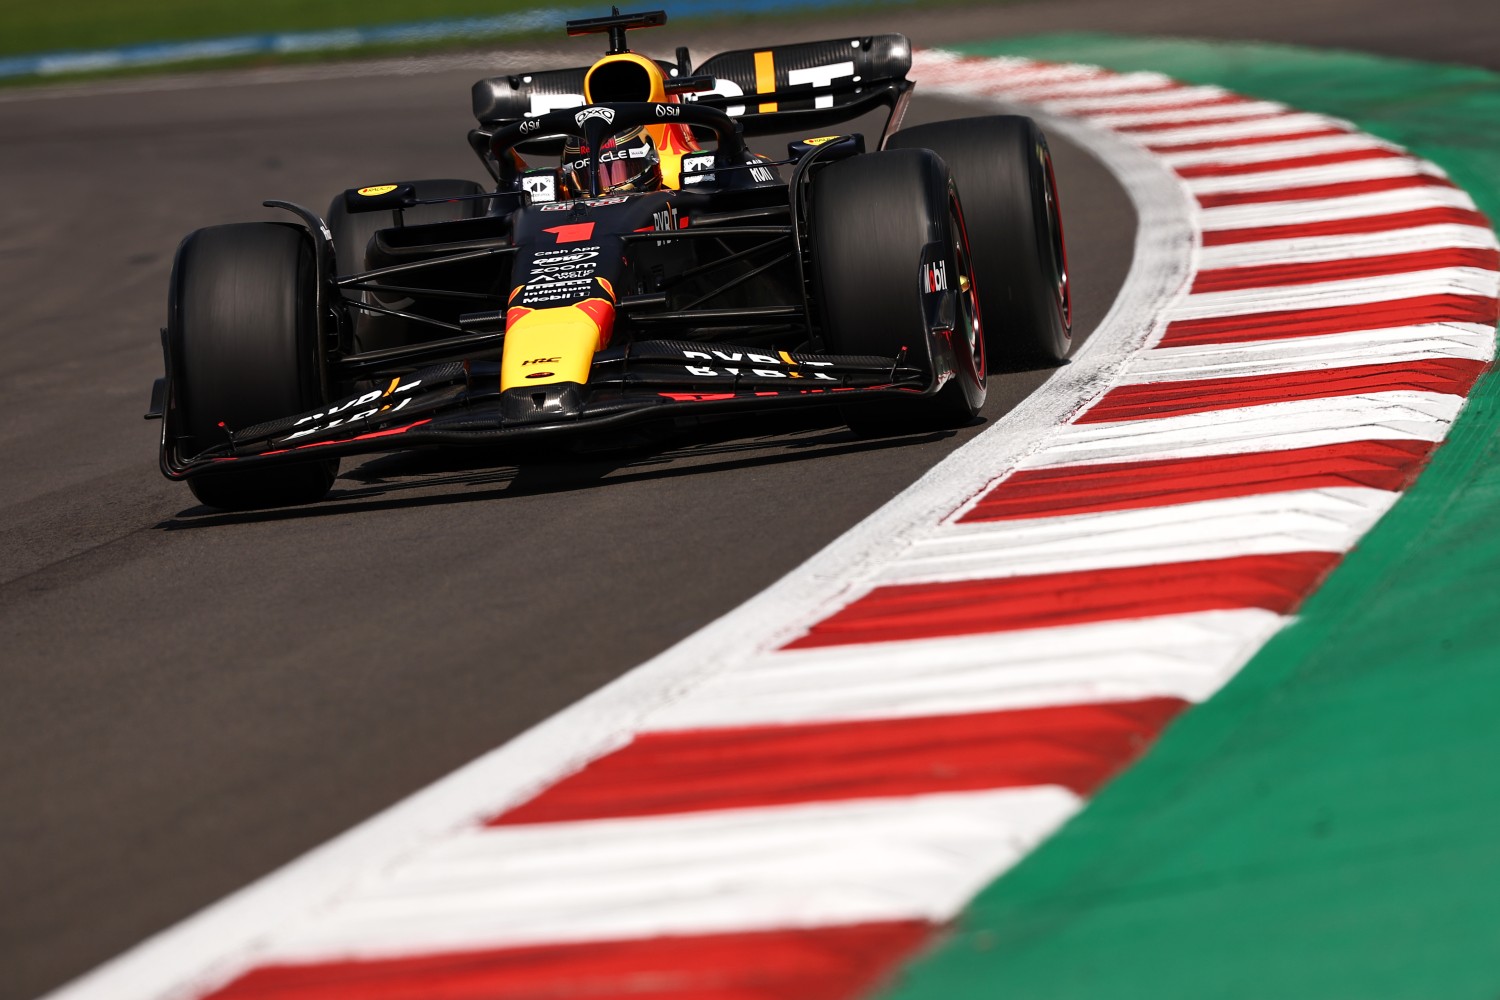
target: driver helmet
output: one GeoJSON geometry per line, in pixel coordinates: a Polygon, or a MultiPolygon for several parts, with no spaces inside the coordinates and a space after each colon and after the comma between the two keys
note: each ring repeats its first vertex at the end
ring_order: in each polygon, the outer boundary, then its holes
{"type": "MultiPolygon", "coordinates": [[[[654,191],[660,189],[662,182],[660,158],[652,139],[642,126],[606,140],[599,154],[600,194],[654,191]]],[[[575,198],[589,194],[588,168],[588,149],[575,138],[569,138],[563,153],[565,184],[575,198]]]]}

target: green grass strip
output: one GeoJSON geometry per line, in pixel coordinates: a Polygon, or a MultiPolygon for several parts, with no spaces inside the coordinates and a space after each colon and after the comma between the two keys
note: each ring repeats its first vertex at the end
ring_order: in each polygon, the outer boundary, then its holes
{"type": "MultiPolygon", "coordinates": [[[[978,897],[945,942],[905,972],[888,996],[911,1000],[1068,1000],[1292,998],[1327,1000],[1491,1000],[1500,995],[1500,436],[1500,378],[1486,376],[1429,469],[1302,609],[1299,620],[1275,638],[1224,691],[1173,726],[1141,763],[1104,790],[1073,823],[978,897]]],[[[1149,69],[1343,117],[1444,166],[1492,218],[1500,218],[1500,76],[1481,70],[1289,47],[1066,35],[970,46],[968,52],[1097,64],[1124,71],[1149,69]]]]}
{"type": "Polygon", "coordinates": [[[260,0],[254,4],[227,0],[153,0],[149,4],[125,0],[69,0],[65,3],[17,2],[4,3],[0,16],[0,55],[105,48],[154,42],[188,40],[252,34],[337,29],[353,25],[370,26],[471,17],[490,17],[549,6],[534,0],[426,0],[416,7],[404,0],[260,0]]]}

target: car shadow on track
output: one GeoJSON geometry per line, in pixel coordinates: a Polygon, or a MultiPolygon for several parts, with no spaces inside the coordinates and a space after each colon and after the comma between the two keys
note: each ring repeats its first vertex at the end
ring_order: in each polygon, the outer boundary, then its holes
{"type": "Polygon", "coordinates": [[[380,456],[342,473],[329,497],[313,505],[229,513],[205,506],[194,506],[152,526],[158,530],[173,531],[472,503],[573,491],[688,476],[698,476],[898,448],[920,447],[952,437],[956,432],[944,431],[875,439],[857,439],[841,425],[809,429],[804,421],[782,427],[738,420],[715,423],[654,440],[623,443],[612,451],[588,453],[539,452],[525,456],[474,449],[427,449],[380,456]]]}

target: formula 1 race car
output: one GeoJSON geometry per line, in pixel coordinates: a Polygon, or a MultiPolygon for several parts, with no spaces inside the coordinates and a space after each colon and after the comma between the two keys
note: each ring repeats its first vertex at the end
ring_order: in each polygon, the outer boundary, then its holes
{"type": "Polygon", "coordinates": [[[664,12],[615,15],[567,23],[569,34],[608,34],[608,53],[589,67],[484,78],[472,90],[478,126],[468,137],[493,181],[403,180],[354,188],[334,199],[325,219],[296,204],[267,201],[298,219],[200,228],[181,242],[173,268],[163,345],[166,374],[154,387],[150,417],[162,417],[161,468],[209,506],[235,510],[315,501],[330,490],[340,456],[434,445],[487,445],[598,432],[627,423],[730,410],[835,404],[858,435],[952,428],[971,422],[985,401],[987,369],[1058,363],[1070,344],[1070,295],[1055,181],[1045,138],[1029,118],[999,115],[898,128],[914,88],[908,39],[888,34],[721,53],[692,68],[686,48],[672,65],[628,51],[626,30],[665,24],[664,12]],[[778,160],[752,154],[746,136],[809,132],[778,160]],[[881,108],[888,112],[880,136],[817,133],[881,108]]]}

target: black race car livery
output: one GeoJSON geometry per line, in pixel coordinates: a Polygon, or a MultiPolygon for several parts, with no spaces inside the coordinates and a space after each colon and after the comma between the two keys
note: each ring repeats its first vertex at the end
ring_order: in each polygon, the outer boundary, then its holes
{"type": "Polygon", "coordinates": [[[671,65],[628,51],[625,32],[666,22],[661,11],[569,22],[570,34],[608,34],[609,51],[589,67],[488,77],[474,85],[472,145],[490,179],[391,181],[347,189],[323,215],[280,201],[292,221],[208,227],[184,239],[174,264],[163,344],[166,371],[155,387],[150,416],[163,418],[160,467],[210,505],[229,509],[312,501],[327,493],[341,456],[432,445],[496,444],[525,438],[562,437],[688,413],[836,404],[854,431],[870,435],[968,424],[983,405],[990,364],[1056,363],[1068,349],[1070,297],[1055,183],[1045,140],[1030,119],[1001,115],[899,129],[912,91],[909,42],[889,34],[722,53],[693,68],[685,49],[671,65]],[[752,152],[747,137],[805,133],[776,158],[752,152]],[[836,128],[872,110],[886,113],[878,137],[836,128]]]}

